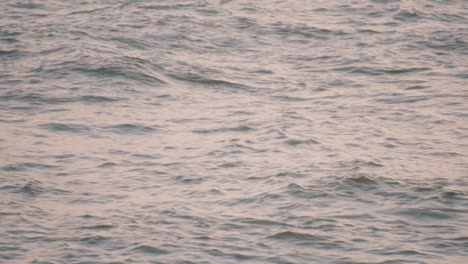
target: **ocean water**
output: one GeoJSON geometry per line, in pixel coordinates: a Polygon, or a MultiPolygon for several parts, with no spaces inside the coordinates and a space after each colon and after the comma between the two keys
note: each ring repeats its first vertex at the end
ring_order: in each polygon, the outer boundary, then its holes
{"type": "Polygon", "coordinates": [[[250,0],[4,0],[0,2],[0,263],[377,263],[468,263],[468,0],[317,0],[254,1],[250,0]]]}

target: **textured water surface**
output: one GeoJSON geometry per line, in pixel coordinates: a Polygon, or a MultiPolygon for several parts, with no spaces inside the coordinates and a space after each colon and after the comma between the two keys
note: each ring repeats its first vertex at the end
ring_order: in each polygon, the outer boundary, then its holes
{"type": "Polygon", "coordinates": [[[116,0],[61,1],[57,0],[2,0],[0,6],[0,263],[423,263],[468,263],[468,2],[464,0],[390,0],[316,1],[188,0],[184,1],[116,0]]]}

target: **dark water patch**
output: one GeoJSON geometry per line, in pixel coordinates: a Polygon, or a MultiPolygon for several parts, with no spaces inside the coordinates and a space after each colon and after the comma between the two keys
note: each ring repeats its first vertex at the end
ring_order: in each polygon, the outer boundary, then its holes
{"type": "MultiPolygon", "coordinates": [[[[44,97],[39,94],[33,93],[23,95],[21,94],[12,94],[2,95],[0,96],[0,100],[5,101],[13,101],[32,102],[42,102],[46,103],[55,102],[64,102],[64,101],[59,98],[44,97]]],[[[67,99],[65,102],[68,101],[67,99]]]]}
{"type": "Polygon", "coordinates": [[[286,231],[278,233],[267,237],[267,238],[289,243],[292,243],[297,246],[300,246],[325,249],[342,248],[346,246],[345,242],[326,236],[316,235],[308,233],[302,232],[286,231]]]}
{"type": "Polygon", "coordinates": [[[245,219],[239,219],[238,221],[242,223],[244,223],[250,226],[250,225],[265,226],[289,226],[288,224],[281,222],[271,220],[263,219],[258,219],[249,218],[245,219]]]}
{"type": "Polygon", "coordinates": [[[78,102],[79,103],[109,103],[124,100],[123,98],[111,97],[107,96],[89,95],[80,96],[76,97],[61,97],[45,96],[41,94],[33,93],[22,95],[21,94],[5,95],[0,96],[0,100],[9,101],[15,101],[32,103],[49,105],[50,104],[62,104],[78,102]]]}
{"type": "Polygon", "coordinates": [[[432,69],[423,67],[419,68],[408,68],[386,69],[377,68],[365,67],[339,67],[341,68],[336,68],[332,70],[339,71],[343,71],[348,73],[349,74],[369,75],[373,76],[388,75],[399,75],[410,74],[414,73],[430,71],[432,69]]]}
{"type": "Polygon", "coordinates": [[[85,74],[91,77],[104,78],[122,78],[131,80],[139,82],[143,82],[148,83],[153,85],[157,84],[165,86],[166,82],[150,73],[147,73],[142,70],[130,68],[131,67],[106,66],[100,66],[102,67],[95,68],[91,67],[87,68],[74,68],[70,70],[85,74]]]}
{"type": "Polygon", "coordinates": [[[42,128],[46,129],[52,132],[59,132],[78,133],[85,133],[93,131],[91,127],[83,125],[75,124],[52,123],[51,123],[46,123],[48,124],[42,124],[38,126],[42,128]]]}
{"type": "Polygon", "coordinates": [[[468,41],[456,36],[457,35],[448,36],[446,32],[437,32],[428,39],[419,41],[418,44],[424,47],[435,50],[441,51],[445,51],[453,53],[454,52],[458,52],[462,54],[467,54],[468,41]]]}
{"type": "Polygon", "coordinates": [[[39,163],[15,163],[17,164],[12,164],[6,165],[2,167],[2,170],[7,171],[13,172],[16,171],[22,171],[31,169],[42,170],[48,170],[57,168],[59,167],[51,165],[39,163]]]}
{"type": "Polygon", "coordinates": [[[78,217],[85,219],[99,219],[101,218],[90,214],[83,214],[85,215],[81,215],[78,217]]]}
{"type": "MultiPolygon", "coordinates": [[[[148,46],[142,41],[133,38],[119,37],[115,37],[117,38],[112,38],[108,40],[113,41],[119,42],[123,44],[128,45],[129,48],[133,48],[141,50],[147,50],[148,48],[148,46]]],[[[128,57],[128,59],[133,59],[135,58],[128,57]]]]}
{"type": "Polygon", "coordinates": [[[395,19],[395,20],[407,22],[415,22],[423,18],[424,18],[423,14],[419,12],[415,11],[406,10],[402,10],[392,17],[395,19]]]}
{"type": "Polygon", "coordinates": [[[283,177],[300,178],[304,178],[308,176],[306,175],[301,173],[289,172],[280,172],[276,174],[275,177],[283,177]]]}
{"type": "Polygon", "coordinates": [[[409,86],[404,89],[407,90],[419,90],[432,88],[430,86],[414,85],[413,86],[409,86]]]}
{"type": "Polygon", "coordinates": [[[298,197],[306,199],[310,199],[327,197],[329,195],[324,191],[323,191],[313,188],[305,188],[295,183],[290,183],[287,187],[287,193],[295,197],[298,197]]]}
{"type": "Polygon", "coordinates": [[[44,55],[44,56],[53,54],[58,52],[68,50],[66,49],[70,47],[62,46],[60,47],[52,48],[43,50],[39,52],[40,55],[44,55]]]}
{"type": "Polygon", "coordinates": [[[308,145],[313,144],[311,145],[320,144],[318,141],[311,139],[289,139],[285,141],[285,144],[292,146],[304,145],[308,145]]]}
{"type": "Polygon", "coordinates": [[[13,49],[9,50],[6,50],[0,49],[0,56],[4,56],[6,57],[12,55],[18,54],[18,50],[13,49]]]}
{"type": "Polygon", "coordinates": [[[378,185],[378,182],[370,177],[366,175],[358,175],[360,176],[356,176],[344,179],[343,182],[344,184],[348,184],[352,186],[354,186],[365,187],[378,185]]]}
{"type": "Polygon", "coordinates": [[[428,254],[419,251],[408,249],[392,249],[394,248],[390,249],[374,250],[370,251],[370,252],[375,254],[387,256],[388,255],[394,255],[413,256],[428,256],[428,254]]]}
{"type": "Polygon", "coordinates": [[[234,168],[243,166],[243,163],[241,162],[225,162],[220,165],[220,167],[225,168],[234,168]]]}
{"type": "Polygon", "coordinates": [[[192,178],[181,176],[178,176],[174,177],[174,180],[184,184],[200,184],[207,180],[208,179],[200,178],[192,178]]]}
{"type": "MultiPolygon", "coordinates": [[[[364,160],[358,159],[355,159],[351,160],[339,162],[334,166],[337,168],[346,168],[355,170],[358,169],[366,167],[371,168],[375,168],[382,167],[383,165],[377,162],[364,160]]],[[[353,144],[352,146],[355,147],[360,145],[353,144]]]]}
{"type": "Polygon", "coordinates": [[[366,29],[361,29],[356,31],[358,32],[356,33],[363,34],[367,34],[371,35],[376,34],[381,34],[385,32],[376,31],[378,30],[366,29]]]}
{"type": "Polygon", "coordinates": [[[406,104],[415,103],[428,100],[432,98],[431,96],[401,96],[397,98],[393,98],[377,99],[378,103],[379,102],[390,104],[406,104]]]}
{"type": "MultiPolygon", "coordinates": [[[[376,220],[376,217],[370,214],[356,213],[350,213],[348,214],[339,214],[329,216],[337,219],[352,220],[362,221],[371,222],[376,220]]],[[[372,229],[371,227],[370,229],[372,229]]]]}
{"type": "Polygon", "coordinates": [[[45,6],[41,4],[29,3],[14,3],[16,4],[11,4],[9,5],[16,8],[25,9],[41,9],[45,8],[45,6]]]}
{"type": "Polygon", "coordinates": [[[109,154],[114,155],[129,155],[131,152],[125,150],[117,149],[111,149],[110,151],[109,149],[109,154]]]}
{"type": "Polygon", "coordinates": [[[468,201],[468,190],[462,191],[464,190],[445,190],[444,188],[444,191],[438,193],[438,198],[441,199],[442,199],[447,202],[452,200],[467,201],[468,201]]]}
{"type": "Polygon", "coordinates": [[[357,159],[353,160],[348,164],[354,166],[363,167],[376,168],[383,167],[384,165],[380,163],[372,161],[360,160],[361,159],[357,159]]]}
{"type": "Polygon", "coordinates": [[[13,37],[18,36],[22,34],[21,32],[13,31],[7,31],[3,29],[0,29],[0,37],[13,37]]]}
{"type": "Polygon", "coordinates": [[[468,79],[468,72],[467,74],[463,73],[459,74],[455,74],[454,77],[455,77],[463,79],[468,79]]]}
{"type": "Polygon", "coordinates": [[[335,37],[347,35],[347,33],[343,31],[339,30],[334,30],[328,29],[309,26],[303,25],[299,25],[287,24],[282,22],[278,22],[271,25],[271,29],[272,29],[271,33],[276,34],[287,37],[290,36],[300,36],[305,38],[320,39],[325,39],[331,37],[335,37]]]}
{"type": "Polygon", "coordinates": [[[432,237],[434,238],[429,238],[425,240],[426,244],[424,245],[426,245],[432,249],[432,251],[441,252],[446,252],[446,253],[450,252],[450,254],[456,254],[460,249],[464,249],[468,246],[468,242],[466,241],[466,237],[464,238],[460,238],[442,239],[439,237],[432,237]]]}
{"type": "Polygon", "coordinates": [[[237,205],[244,206],[249,204],[254,205],[261,205],[270,201],[278,201],[283,200],[285,196],[282,194],[270,192],[266,192],[260,194],[247,197],[238,198],[229,200],[229,201],[224,202],[228,205],[232,206],[237,205]]]}
{"type": "Polygon", "coordinates": [[[107,9],[109,9],[109,7],[104,7],[106,8],[95,8],[87,10],[83,10],[73,11],[65,15],[68,16],[78,15],[87,14],[91,14],[96,12],[103,11],[107,9]]]}
{"type": "Polygon", "coordinates": [[[403,216],[413,220],[426,221],[446,221],[454,218],[456,215],[452,213],[448,212],[444,212],[444,210],[433,208],[428,208],[410,207],[412,208],[407,208],[397,209],[392,213],[394,214],[403,216]]]}
{"type": "Polygon", "coordinates": [[[235,26],[240,29],[244,30],[249,29],[256,28],[258,25],[254,19],[246,17],[237,17],[236,20],[235,26]]]}
{"type": "Polygon", "coordinates": [[[90,236],[83,238],[79,239],[79,242],[83,243],[87,245],[94,245],[106,242],[112,239],[109,237],[100,235],[96,235],[94,236],[90,236]]]}
{"type": "Polygon", "coordinates": [[[117,226],[106,224],[99,224],[101,225],[85,226],[79,227],[79,229],[83,229],[96,230],[107,230],[115,228],[117,226]]]}
{"type": "Polygon", "coordinates": [[[207,16],[216,16],[220,14],[221,13],[217,10],[208,8],[197,8],[196,11],[201,14],[207,16]]]}
{"type": "Polygon", "coordinates": [[[191,131],[194,133],[205,134],[217,133],[230,132],[246,132],[255,130],[251,127],[246,125],[238,125],[240,126],[232,127],[226,127],[210,129],[200,129],[191,131]]]}
{"type": "Polygon", "coordinates": [[[124,123],[126,124],[121,124],[110,126],[104,127],[103,130],[119,134],[144,134],[153,133],[157,130],[157,126],[147,126],[139,124],[138,124],[124,123]]]}
{"type": "Polygon", "coordinates": [[[302,228],[306,229],[311,229],[320,230],[328,232],[340,228],[340,226],[337,219],[323,218],[315,218],[305,217],[301,218],[299,217],[295,217],[291,219],[290,220],[294,221],[295,225],[302,228]]]}
{"type": "Polygon", "coordinates": [[[240,261],[252,260],[256,258],[256,256],[248,255],[244,254],[232,253],[224,252],[220,250],[216,249],[209,249],[204,251],[210,255],[226,258],[231,258],[240,261]]]}
{"type": "MultiPolygon", "coordinates": [[[[36,106],[14,106],[9,108],[12,110],[28,111],[34,110],[38,110],[38,107],[36,106]]],[[[51,111],[50,109],[49,111],[51,111]]]]}
{"type": "Polygon", "coordinates": [[[163,156],[159,155],[145,154],[134,153],[136,154],[131,154],[132,157],[143,159],[159,159],[163,156]]]}
{"type": "Polygon", "coordinates": [[[273,96],[272,98],[276,100],[286,101],[295,102],[308,101],[312,99],[308,98],[297,97],[285,96],[273,96]]]}
{"type": "Polygon", "coordinates": [[[5,184],[7,185],[2,185],[0,186],[0,190],[8,190],[17,189],[17,185],[11,185],[5,184]]]}
{"type": "Polygon", "coordinates": [[[197,4],[192,4],[174,3],[172,4],[152,4],[139,6],[139,8],[143,9],[156,10],[166,11],[167,10],[174,10],[179,11],[184,9],[193,8],[197,6],[197,4]]]}
{"type": "Polygon", "coordinates": [[[441,157],[449,158],[456,157],[461,157],[465,155],[459,153],[453,152],[433,152],[435,153],[431,153],[431,155],[441,157]]]}
{"type": "Polygon", "coordinates": [[[103,168],[112,167],[119,166],[119,164],[112,162],[106,162],[104,163],[103,163],[98,166],[99,168],[103,168]]]}
{"type": "MultiPolygon", "coordinates": [[[[11,124],[16,123],[23,123],[27,121],[23,119],[21,120],[10,120],[0,119],[0,123],[7,123],[11,124]]],[[[0,142],[5,140],[0,139],[0,142]]],[[[28,110],[30,109],[34,109],[32,108],[27,108],[28,110]]]]}
{"type": "MultiPolygon", "coordinates": [[[[363,173],[358,173],[356,174],[352,174],[348,176],[331,177],[325,180],[322,180],[327,189],[331,187],[330,191],[334,192],[339,191],[342,195],[349,196],[356,191],[359,195],[363,191],[367,192],[371,191],[372,194],[376,195],[380,195],[392,197],[401,197],[402,199],[411,198],[412,196],[408,194],[407,190],[403,188],[402,184],[400,182],[393,180],[389,178],[379,177],[363,173]]],[[[356,198],[360,196],[358,195],[356,198]]]]}
{"type": "Polygon", "coordinates": [[[209,77],[204,77],[200,75],[192,73],[179,73],[175,74],[168,74],[168,76],[180,81],[183,81],[196,84],[202,85],[208,87],[231,88],[243,90],[252,90],[249,86],[224,80],[208,78],[209,77]]]}
{"type": "Polygon", "coordinates": [[[70,159],[76,157],[74,154],[62,154],[54,156],[54,158],[59,159],[70,159]]]}
{"type": "Polygon", "coordinates": [[[121,101],[122,99],[123,98],[119,98],[103,96],[87,95],[89,96],[83,96],[78,98],[76,101],[80,102],[91,103],[99,103],[112,102],[121,101]]]}
{"type": "Polygon", "coordinates": [[[35,196],[43,194],[55,194],[62,195],[70,193],[67,191],[55,188],[51,188],[50,186],[46,186],[43,182],[37,180],[33,180],[28,182],[23,185],[18,187],[14,192],[19,193],[27,195],[35,196]]]}
{"type": "Polygon", "coordinates": [[[155,255],[160,255],[167,254],[171,253],[167,250],[152,246],[146,245],[140,245],[138,246],[133,248],[132,251],[135,251],[148,254],[155,255]]]}

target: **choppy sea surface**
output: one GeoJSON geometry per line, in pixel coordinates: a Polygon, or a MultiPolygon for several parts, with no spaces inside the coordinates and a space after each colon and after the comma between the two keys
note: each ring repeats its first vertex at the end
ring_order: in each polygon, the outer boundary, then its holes
{"type": "Polygon", "coordinates": [[[0,2],[0,263],[395,263],[468,263],[468,0],[320,0],[316,1],[190,0],[167,1],[133,0],[4,0],[0,2]]]}

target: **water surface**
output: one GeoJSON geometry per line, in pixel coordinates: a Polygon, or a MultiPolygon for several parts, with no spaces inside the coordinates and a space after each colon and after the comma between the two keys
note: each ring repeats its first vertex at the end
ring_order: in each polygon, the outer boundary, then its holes
{"type": "Polygon", "coordinates": [[[61,1],[55,0],[19,1],[0,1],[0,263],[425,263],[467,263],[468,239],[468,1],[461,0],[250,1],[246,0],[169,1],[119,0],[61,1]]]}

